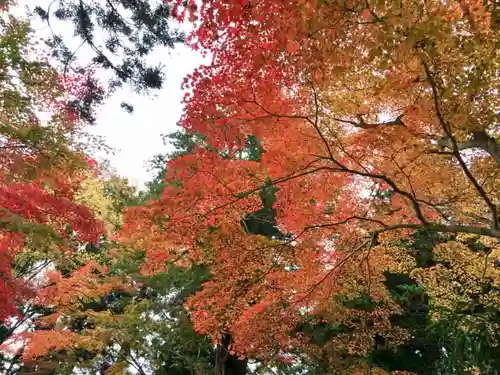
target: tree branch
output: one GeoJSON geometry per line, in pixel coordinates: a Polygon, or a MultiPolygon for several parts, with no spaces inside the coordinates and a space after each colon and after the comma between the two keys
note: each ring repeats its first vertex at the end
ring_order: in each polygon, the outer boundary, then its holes
{"type": "Polygon", "coordinates": [[[369,235],[377,235],[383,232],[394,230],[405,229],[424,230],[433,232],[450,233],[465,233],[491,237],[500,238],[500,230],[491,229],[486,227],[478,227],[452,224],[448,225],[436,223],[431,223],[415,224],[407,223],[392,225],[386,225],[382,222],[378,220],[374,220],[365,217],[354,216],[340,222],[312,225],[304,228],[304,232],[311,229],[332,227],[342,225],[353,220],[358,220],[372,222],[381,225],[382,228],[371,231],[369,235]]]}
{"type": "MultiPolygon", "coordinates": [[[[500,145],[495,139],[491,137],[484,131],[474,132],[472,138],[466,141],[457,141],[456,144],[458,150],[464,150],[468,149],[477,148],[481,149],[488,153],[490,156],[494,158],[497,164],[500,164],[500,145]]],[[[454,146],[452,140],[448,137],[444,137],[438,140],[438,145],[449,149],[453,150],[454,146]]]]}
{"type": "MultiPolygon", "coordinates": [[[[297,115],[284,115],[276,114],[268,110],[262,105],[258,103],[255,97],[253,101],[245,101],[254,104],[269,115],[275,116],[278,118],[288,118],[301,119],[307,121],[315,128],[326,147],[329,154],[327,157],[320,157],[321,159],[330,161],[338,167],[333,168],[325,166],[326,167],[320,167],[316,170],[326,169],[331,171],[345,173],[350,173],[361,176],[384,181],[397,193],[409,199],[416,216],[421,223],[426,223],[426,220],[423,214],[419,203],[412,194],[399,188],[392,179],[384,175],[373,174],[373,173],[354,170],[346,167],[334,158],[328,143],[318,126],[317,122],[311,120],[309,117],[297,115]]],[[[394,120],[384,124],[388,124],[399,125],[403,124],[401,120],[402,114],[394,120]]],[[[359,126],[361,126],[359,123],[347,120],[339,120],[359,126]]],[[[291,178],[294,178],[304,175],[302,173],[291,178]]],[[[373,124],[367,124],[362,120],[366,127],[373,124]]],[[[308,174],[314,171],[306,171],[304,174],[308,174]]],[[[277,180],[272,183],[278,183],[282,181],[277,180]]],[[[315,103],[317,106],[317,97],[315,97],[315,103]]]]}
{"type": "Polygon", "coordinates": [[[364,129],[373,129],[384,126],[405,126],[404,122],[402,121],[403,115],[399,115],[396,119],[389,121],[377,123],[369,123],[365,122],[361,115],[358,115],[358,122],[355,121],[342,119],[334,117],[331,119],[338,122],[350,124],[356,127],[364,129]]]}
{"type": "Polygon", "coordinates": [[[461,155],[457,140],[452,133],[449,125],[445,120],[440,108],[437,89],[437,86],[433,78],[429,68],[426,62],[422,60],[422,63],[426,73],[427,79],[431,87],[436,114],[439,122],[443,128],[447,138],[451,143],[453,154],[459,163],[466,176],[472,184],[491,211],[492,217],[492,226],[494,230],[498,230],[499,226],[499,219],[496,205],[492,202],[485,191],[472,174],[461,155]]]}
{"type": "Polygon", "coordinates": [[[477,227],[458,225],[445,225],[434,223],[429,223],[425,224],[401,224],[390,226],[385,227],[375,231],[374,233],[378,234],[386,231],[402,229],[413,229],[418,230],[418,229],[430,231],[434,232],[449,233],[465,233],[485,236],[497,238],[500,238],[500,230],[492,229],[484,227],[477,227]]]}

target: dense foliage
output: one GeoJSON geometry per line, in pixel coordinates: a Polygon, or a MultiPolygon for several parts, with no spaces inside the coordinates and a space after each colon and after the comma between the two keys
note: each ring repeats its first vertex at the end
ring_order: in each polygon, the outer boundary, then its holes
{"type": "MultiPolygon", "coordinates": [[[[92,17],[112,19],[118,48],[133,42],[124,60],[140,54],[139,35],[151,35],[150,46],[167,43],[162,37],[169,15],[187,19],[196,26],[186,43],[211,55],[213,60],[186,77],[182,130],[165,137],[176,149],[151,161],[158,173],[144,192],[137,192],[122,179],[100,175],[69,137],[82,119],[68,105],[68,97],[82,97],[79,75],[70,84],[41,62],[27,62],[22,45],[29,44],[28,26],[11,19],[3,24],[1,74],[15,71],[20,80],[2,80],[2,189],[1,283],[2,317],[6,325],[18,306],[32,326],[19,333],[21,318],[1,330],[7,373],[70,374],[214,374],[218,375],[269,374],[410,374],[433,375],[498,374],[500,370],[500,154],[498,114],[499,103],[499,11],[497,2],[468,0],[454,1],[263,0],[185,2],[174,0],[159,6],[158,22],[136,14],[137,32],[126,33],[113,5],[145,10],[143,1],[111,1],[92,10],[83,2],[60,2],[85,42],[91,41],[92,17]],[[36,105],[49,103],[53,117],[48,127],[36,122],[36,105]],[[28,282],[40,263],[50,265],[40,275],[38,284],[28,282]],[[43,89],[32,83],[43,75],[43,89]],[[78,20],[86,9],[86,24],[78,20]]],[[[150,71],[139,63],[129,69],[134,77],[150,71]]]]}
{"type": "Polygon", "coordinates": [[[2,19],[0,25],[2,31],[0,61],[2,80],[0,84],[1,105],[0,156],[1,161],[0,180],[2,214],[1,218],[2,290],[1,319],[7,316],[18,296],[13,294],[23,290],[22,286],[15,287],[19,279],[11,277],[11,263],[15,256],[26,248],[39,251],[53,251],[56,247],[61,251],[69,251],[71,236],[75,236],[84,241],[97,242],[102,232],[102,224],[93,218],[89,209],[77,203],[74,198],[85,172],[92,170],[92,164],[71,140],[78,128],[79,121],[67,103],[80,94],[80,76],[61,81],[53,70],[42,61],[31,61],[26,57],[32,46],[28,37],[28,26],[12,18],[2,19]],[[47,123],[38,117],[41,110],[51,115],[47,123]]]}
{"type": "MultiPolygon", "coordinates": [[[[166,180],[171,182],[159,200],[127,212],[122,239],[147,249],[152,266],[185,253],[189,261],[209,265],[213,277],[188,303],[196,330],[219,339],[230,333],[234,352],[268,361],[278,360],[316,362],[319,355],[330,371],[347,372],[360,371],[374,365],[371,354],[380,345],[393,352],[412,338],[411,329],[392,323],[404,310],[386,278],[392,274],[409,275],[404,288],[424,288],[429,304],[428,319],[454,320],[445,311],[464,314],[451,328],[481,334],[489,342],[494,342],[498,280],[497,268],[499,228],[498,203],[498,55],[498,13],[494,2],[307,2],[206,2],[197,10],[186,8],[192,19],[199,17],[199,26],[188,39],[193,46],[211,51],[213,65],[203,66],[186,79],[186,106],[182,126],[189,132],[202,133],[206,141],[192,153],[168,163],[166,180]],[[243,217],[262,208],[262,191],[275,190],[272,208],[276,216],[276,229],[284,235],[263,236],[240,225],[243,217]],[[431,264],[422,268],[404,243],[415,243],[413,232],[440,233],[446,237],[432,249],[431,264]],[[297,328],[309,322],[337,327],[319,347],[297,328]],[[257,161],[241,157],[248,136],[257,138],[264,152],[257,161]],[[486,251],[478,253],[467,241],[479,242],[486,251]],[[468,271],[466,280],[453,280],[465,266],[468,271]],[[469,310],[475,302],[484,307],[469,310]]],[[[449,354],[439,354],[442,343],[435,344],[440,361],[449,354]]],[[[470,364],[456,364],[456,371],[464,371],[470,364]]],[[[483,362],[482,372],[495,367],[483,362]]],[[[472,349],[462,349],[466,358],[472,349]]]]}

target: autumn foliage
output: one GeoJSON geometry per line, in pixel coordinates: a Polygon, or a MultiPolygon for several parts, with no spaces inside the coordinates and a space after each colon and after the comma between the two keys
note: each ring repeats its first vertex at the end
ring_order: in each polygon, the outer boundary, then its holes
{"type": "MultiPolygon", "coordinates": [[[[210,64],[201,66],[184,80],[185,108],[181,124],[188,133],[202,135],[193,152],[171,159],[166,168],[166,186],[160,198],[126,210],[122,229],[114,237],[116,254],[132,260],[132,249],[145,251],[145,261],[134,269],[146,277],[167,272],[170,268],[202,265],[210,270],[210,280],[185,303],[197,333],[210,335],[215,343],[226,342],[231,356],[242,359],[250,356],[264,362],[323,364],[332,372],[350,374],[372,373],[369,356],[381,346],[392,352],[415,337],[412,327],[394,323],[408,313],[408,294],[424,300],[431,320],[453,321],[456,313],[468,316],[456,325],[461,332],[482,332],[498,345],[497,325],[500,245],[498,87],[498,12],[493,1],[305,1],[204,1],[169,1],[178,20],[188,19],[196,26],[187,43],[213,57],[210,64]],[[394,275],[406,281],[404,302],[387,280],[394,275]],[[330,326],[330,333],[319,340],[311,327],[330,326]],[[249,225],[253,213],[267,212],[260,225],[249,225]]],[[[87,345],[95,351],[112,342],[113,328],[119,331],[126,325],[127,316],[77,307],[74,298],[92,300],[116,290],[138,290],[138,285],[109,272],[116,259],[100,259],[64,275],[57,272],[47,275],[50,284],[38,295],[58,311],[45,320],[54,331],[30,335],[25,357],[41,357],[53,350],[70,350],[87,345]],[[65,335],[64,322],[84,315],[104,325],[65,335]],[[81,288],[79,297],[69,294],[77,285],[81,288]]],[[[9,226],[15,222],[43,224],[61,239],[61,251],[66,251],[62,228],[69,224],[83,242],[95,241],[103,230],[86,209],[72,201],[80,174],[55,156],[44,170],[41,152],[23,153],[8,140],[2,150],[9,179],[2,180],[9,226]],[[38,173],[27,181],[18,166],[30,163],[38,173]]],[[[7,263],[26,242],[26,233],[9,229],[2,235],[5,273],[11,272],[7,263]]],[[[74,123],[72,112],[58,119],[56,124],[74,123]]],[[[24,118],[16,123],[16,131],[26,128],[24,118]]],[[[13,302],[4,285],[3,298],[13,302]]]]}
{"type": "MultiPolygon", "coordinates": [[[[499,226],[498,141],[498,21],[492,15],[494,3],[475,1],[331,1],[204,1],[202,5],[174,3],[179,17],[187,17],[197,25],[189,40],[193,47],[212,54],[212,64],[201,67],[185,79],[185,110],[182,125],[187,131],[204,134],[206,141],[194,153],[172,161],[167,168],[168,186],[160,199],[128,212],[121,239],[146,249],[151,267],[186,256],[189,261],[210,265],[213,278],[187,304],[197,330],[218,339],[223,332],[232,334],[234,352],[271,360],[309,344],[308,338],[295,331],[298,324],[309,314],[320,320],[342,322],[354,328],[354,333],[337,335],[333,345],[339,350],[363,357],[374,345],[373,338],[379,334],[395,346],[409,337],[404,331],[391,326],[390,317],[399,311],[383,284],[385,271],[409,272],[414,265],[400,244],[418,230],[448,236],[435,252],[453,257],[462,248],[452,239],[463,234],[493,241],[490,248],[498,251],[499,226]],[[261,208],[260,193],[265,186],[275,187],[277,227],[286,238],[270,238],[246,232],[240,218],[261,208]],[[341,300],[365,296],[377,307],[356,316],[341,300]],[[248,160],[242,152],[247,136],[256,136],[263,150],[260,160],[248,160]]],[[[494,267],[495,257],[484,259],[485,268],[494,267]]],[[[333,349],[328,360],[335,364],[333,349]]]]}
{"type": "Polygon", "coordinates": [[[12,17],[1,20],[2,35],[0,39],[1,50],[0,71],[3,77],[0,86],[2,105],[0,109],[0,266],[0,320],[4,320],[17,311],[16,305],[36,296],[36,291],[25,279],[18,277],[12,269],[16,257],[20,252],[39,251],[56,251],[67,255],[72,252],[71,237],[75,237],[84,242],[97,242],[103,231],[103,224],[95,219],[90,209],[74,201],[75,195],[86,174],[94,168],[91,161],[74,142],[74,135],[83,125],[68,104],[80,95],[83,76],[57,77],[56,71],[43,61],[32,61],[26,56],[31,47],[28,25],[12,17]],[[48,120],[39,115],[43,110],[48,120]]]}

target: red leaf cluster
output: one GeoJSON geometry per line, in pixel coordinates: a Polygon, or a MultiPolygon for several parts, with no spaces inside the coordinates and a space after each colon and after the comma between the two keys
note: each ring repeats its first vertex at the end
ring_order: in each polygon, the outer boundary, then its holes
{"type": "Polygon", "coordinates": [[[68,112],[68,104],[83,94],[85,76],[76,76],[60,80],[60,87],[44,82],[43,86],[45,90],[30,86],[26,88],[32,96],[28,105],[20,102],[18,109],[7,106],[0,108],[1,133],[0,156],[0,295],[1,304],[0,319],[2,322],[16,311],[16,305],[25,299],[33,297],[33,291],[23,279],[12,275],[12,266],[15,262],[16,255],[21,251],[29,251],[30,244],[53,242],[50,247],[66,253],[69,249],[68,226],[78,241],[96,243],[104,232],[104,226],[93,215],[91,210],[75,201],[75,195],[89,170],[97,172],[96,163],[81,152],[73,151],[73,146],[75,131],[82,126],[72,111],[68,112]],[[40,110],[47,112],[52,118],[46,125],[35,114],[40,110]]]}

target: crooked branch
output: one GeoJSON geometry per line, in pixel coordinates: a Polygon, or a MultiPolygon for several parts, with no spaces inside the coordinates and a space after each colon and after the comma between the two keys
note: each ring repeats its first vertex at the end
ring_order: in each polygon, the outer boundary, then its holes
{"type": "Polygon", "coordinates": [[[437,86],[426,62],[422,60],[422,63],[426,73],[427,79],[431,87],[433,98],[436,115],[446,135],[446,139],[450,142],[452,152],[460,165],[464,173],[491,211],[492,219],[492,224],[493,230],[499,230],[499,219],[496,205],[491,201],[486,192],[473,175],[461,155],[460,152],[459,144],[453,135],[450,127],[444,118],[443,114],[442,114],[439,102],[437,86]]]}
{"type": "Polygon", "coordinates": [[[347,120],[339,118],[333,117],[332,120],[342,123],[350,124],[358,128],[367,129],[373,129],[384,126],[404,126],[404,122],[402,121],[403,115],[398,116],[394,120],[376,123],[369,123],[364,120],[361,115],[358,115],[358,121],[347,120]]]}
{"type": "MultiPolygon", "coordinates": [[[[491,137],[483,131],[479,132],[474,132],[471,139],[464,141],[456,141],[456,146],[459,151],[463,150],[476,148],[481,149],[485,151],[491,156],[495,159],[496,163],[500,165],[500,145],[495,139],[491,137]]],[[[452,140],[448,137],[444,137],[438,140],[438,145],[452,150],[454,149],[454,145],[452,140]]]]}

